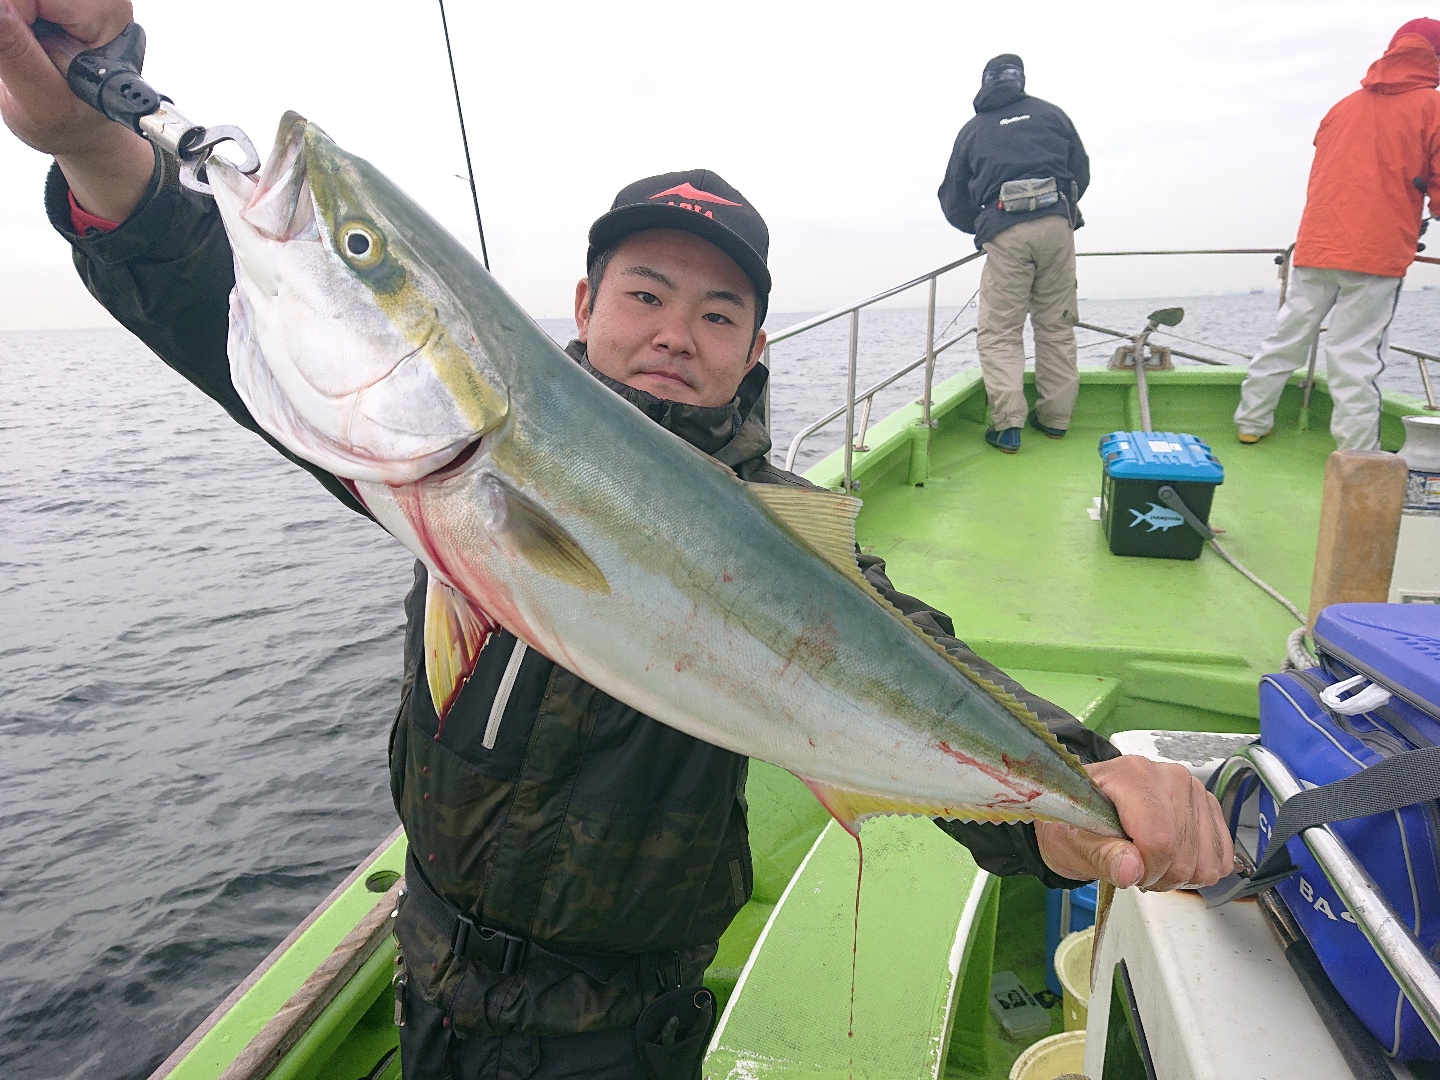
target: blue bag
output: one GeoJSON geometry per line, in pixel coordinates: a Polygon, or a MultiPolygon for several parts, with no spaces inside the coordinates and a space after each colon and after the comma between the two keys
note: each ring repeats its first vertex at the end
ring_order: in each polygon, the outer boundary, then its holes
{"type": "MultiPolygon", "coordinates": [[[[1313,785],[1327,785],[1416,749],[1440,747],[1440,605],[1342,604],[1325,609],[1313,632],[1322,666],[1311,670],[1267,676],[1260,686],[1261,743],[1281,757],[1298,779],[1313,785]]],[[[1330,885],[1301,839],[1294,837],[1286,850],[1298,870],[1276,886],[1342,997],[1388,1053],[1402,1060],[1440,1060],[1440,1049],[1330,885]]],[[[1366,869],[1424,950],[1434,955],[1440,942],[1440,806],[1431,797],[1390,812],[1338,821],[1330,826],[1366,869]]],[[[1276,815],[1272,799],[1261,793],[1261,855],[1268,846],[1276,815]]]]}

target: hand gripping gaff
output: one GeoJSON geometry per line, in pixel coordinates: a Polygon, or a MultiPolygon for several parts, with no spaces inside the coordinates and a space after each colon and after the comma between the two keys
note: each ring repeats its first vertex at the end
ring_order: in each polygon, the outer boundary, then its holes
{"type": "Polygon", "coordinates": [[[68,58],[66,76],[69,87],[76,96],[108,118],[127,126],[179,160],[182,185],[207,195],[211,190],[204,176],[204,163],[216,146],[230,141],[244,153],[244,161],[236,166],[246,175],[257,171],[261,162],[251,140],[240,128],[230,125],[207,127],[193,123],[176,110],[170,98],[155,91],[140,75],[146,44],[144,29],[132,21],[114,40],[98,48],[88,48],[56,24],[37,19],[33,29],[37,37],[55,57],[68,58]]]}

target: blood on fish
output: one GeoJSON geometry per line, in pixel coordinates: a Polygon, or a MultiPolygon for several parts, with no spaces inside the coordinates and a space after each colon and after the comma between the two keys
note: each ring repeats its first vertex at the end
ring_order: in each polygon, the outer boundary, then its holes
{"type": "MultiPolygon", "coordinates": [[[[1042,795],[1042,790],[1018,783],[1014,777],[1004,770],[990,766],[977,759],[951,747],[947,742],[941,741],[936,744],[939,750],[958,762],[975,768],[1017,794],[1022,801],[1029,802],[1042,795]]],[[[1003,758],[1007,766],[1011,765],[1008,758],[1003,758]]]]}
{"type": "MultiPolygon", "coordinates": [[[[852,970],[851,977],[849,1023],[847,1038],[853,1040],[854,1034],[855,1004],[855,993],[857,981],[858,946],[858,928],[861,888],[863,877],[863,845],[857,828],[853,834],[857,845],[857,875],[852,936],[852,970]]],[[[854,1069],[853,1062],[853,1043],[852,1043],[849,1064],[850,1075],[853,1080],[854,1069]]]]}

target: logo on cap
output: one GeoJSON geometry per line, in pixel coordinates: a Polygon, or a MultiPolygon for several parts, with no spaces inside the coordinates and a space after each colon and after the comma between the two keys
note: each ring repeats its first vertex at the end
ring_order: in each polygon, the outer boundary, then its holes
{"type": "Polygon", "coordinates": [[[733,207],[740,207],[744,204],[731,201],[709,192],[697,189],[687,181],[650,196],[650,201],[670,196],[677,196],[685,201],[677,202],[672,198],[667,204],[677,206],[682,209],[691,210],[713,219],[713,212],[695,204],[700,201],[705,201],[733,207]]]}

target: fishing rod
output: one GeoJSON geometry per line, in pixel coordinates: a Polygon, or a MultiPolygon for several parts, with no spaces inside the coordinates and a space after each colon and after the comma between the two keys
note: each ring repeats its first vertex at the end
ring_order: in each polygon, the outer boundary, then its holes
{"type": "Polygon", "coordinates": [[[480,242],[483,263],[488,272],[490,264],[474,173],[464,118],[462,101],[460,93],[444,4],[444,0],[438,0],[447,55],[449,65],[469,183],[480,242]]]}

